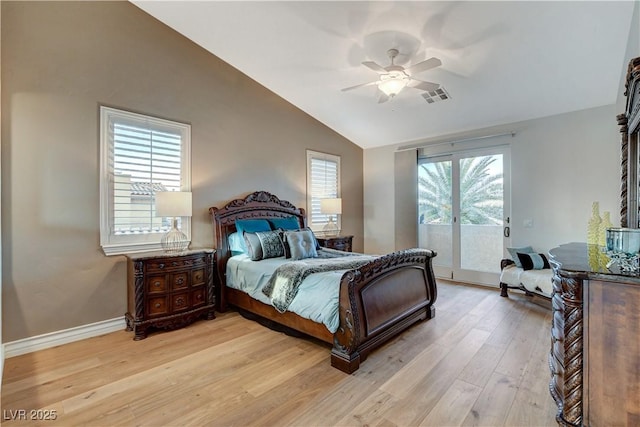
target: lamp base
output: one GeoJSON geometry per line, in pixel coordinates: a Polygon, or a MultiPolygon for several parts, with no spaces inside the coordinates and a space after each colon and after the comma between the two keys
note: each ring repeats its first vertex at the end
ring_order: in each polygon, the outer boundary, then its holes
{"type": "Polygon", "coordinates": [[[323,228],[323,235],[329,237],[333,237],[338,236],[340,231],[337,226],[337,225],[333,220],[332,216],[329,217],[329,221],[323,228]]]}
{"type": "Polygon", "coordinates": [[[173,225],[172,229],[163,236],[161,240],[161,245],[164,251],[168,253],[177,253],[185,251],[188,247],[190,242],[185,234],[176,227],[177,223],[177,219],[174,218],[173,225]]]}

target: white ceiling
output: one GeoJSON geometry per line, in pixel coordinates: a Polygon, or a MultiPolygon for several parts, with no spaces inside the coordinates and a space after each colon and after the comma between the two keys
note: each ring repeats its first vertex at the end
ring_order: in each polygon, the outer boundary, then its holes
{"type": "Polygon", "coordinates": [[[472,2],[309,1],[132,1],[136,5],[345,137],[364,148],[418,141],[422,139],[615,103],[618,95],[634,5],[633,1],[522,2],[518,1],[472,2]],[[373,86],[342,92],[342,88],[376,80],[377,74],[360,63],[364,61],[374,61],[384,66],[390,64],[386,53],[391,47],[401,50],[395,63],[407,66],[433,56],[442,59],[441,67],[418,74],[418,78],[439,83],[449,92],[451,99],[431,104],[426,103],[417,89],[407,88],[389,102],[378,104],[378,89],[373,86]]]}

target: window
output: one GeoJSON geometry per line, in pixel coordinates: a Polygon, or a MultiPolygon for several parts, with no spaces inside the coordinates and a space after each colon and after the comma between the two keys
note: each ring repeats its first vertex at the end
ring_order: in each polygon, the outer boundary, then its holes
{"type": "MultiPolygon", "coordinates": [[[[340,197],[340,158],[339,156],[307,150],[307,221],[310,228],[315,231],[321,231],[329,220],[329,215],[321,213],[320,206],[320,200],[324,198],[336,198],[340,197]]],[[[339,215],[337,221],[338,229],[341,229],[339,215]]]]}
{"type": "MultiPolygon", "coordinates": [[[[171,218],[155,217],[155,193],[159,191],[190,191],[190,125],[170,121],[101,106],[100,115],[101,180],[100,185],[101,245],[105,254],[110,255],[160,249],[160,240],[163,234],[171,228],[171,218]]],[[[181,230],[190,238],[190,218],[181,218],[181,230]]]]}

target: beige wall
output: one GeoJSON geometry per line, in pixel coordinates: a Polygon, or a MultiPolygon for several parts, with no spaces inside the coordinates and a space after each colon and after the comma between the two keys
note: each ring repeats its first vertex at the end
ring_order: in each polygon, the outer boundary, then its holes
{"type": "Polygon", "coordinates": [[[303,207],[305,203],[306,148],[342,156],[343,232],[355,235],[354,249],[363,249],[363,186],[361,149],[127,2],[2,2],[2,249],[2,338],[6,342],[122,316],[126,308],[126,279],[124,257],[104,257],[99,246],[99,180],[98,107],[100,103],[192,124],[193,247],[214,245],[207,209],[261,188],[303,207]]]}

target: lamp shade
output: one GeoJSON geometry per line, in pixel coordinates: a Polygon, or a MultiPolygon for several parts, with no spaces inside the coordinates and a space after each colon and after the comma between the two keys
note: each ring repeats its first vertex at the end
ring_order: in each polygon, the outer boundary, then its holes
{"type": "Polygon", "coordinates": [[[321,199],[321,213],[326,214],[342,214],[342,203],[341,198],[327,198],[325,199],[321,199]]]}
{"type": "Polygon", "coordinates": [[[192,216],[192,192],[158,192],[155,194],[156,198],[155,204],[156,212],[156,216],[167,217],[179,217],[192,216]]]}

